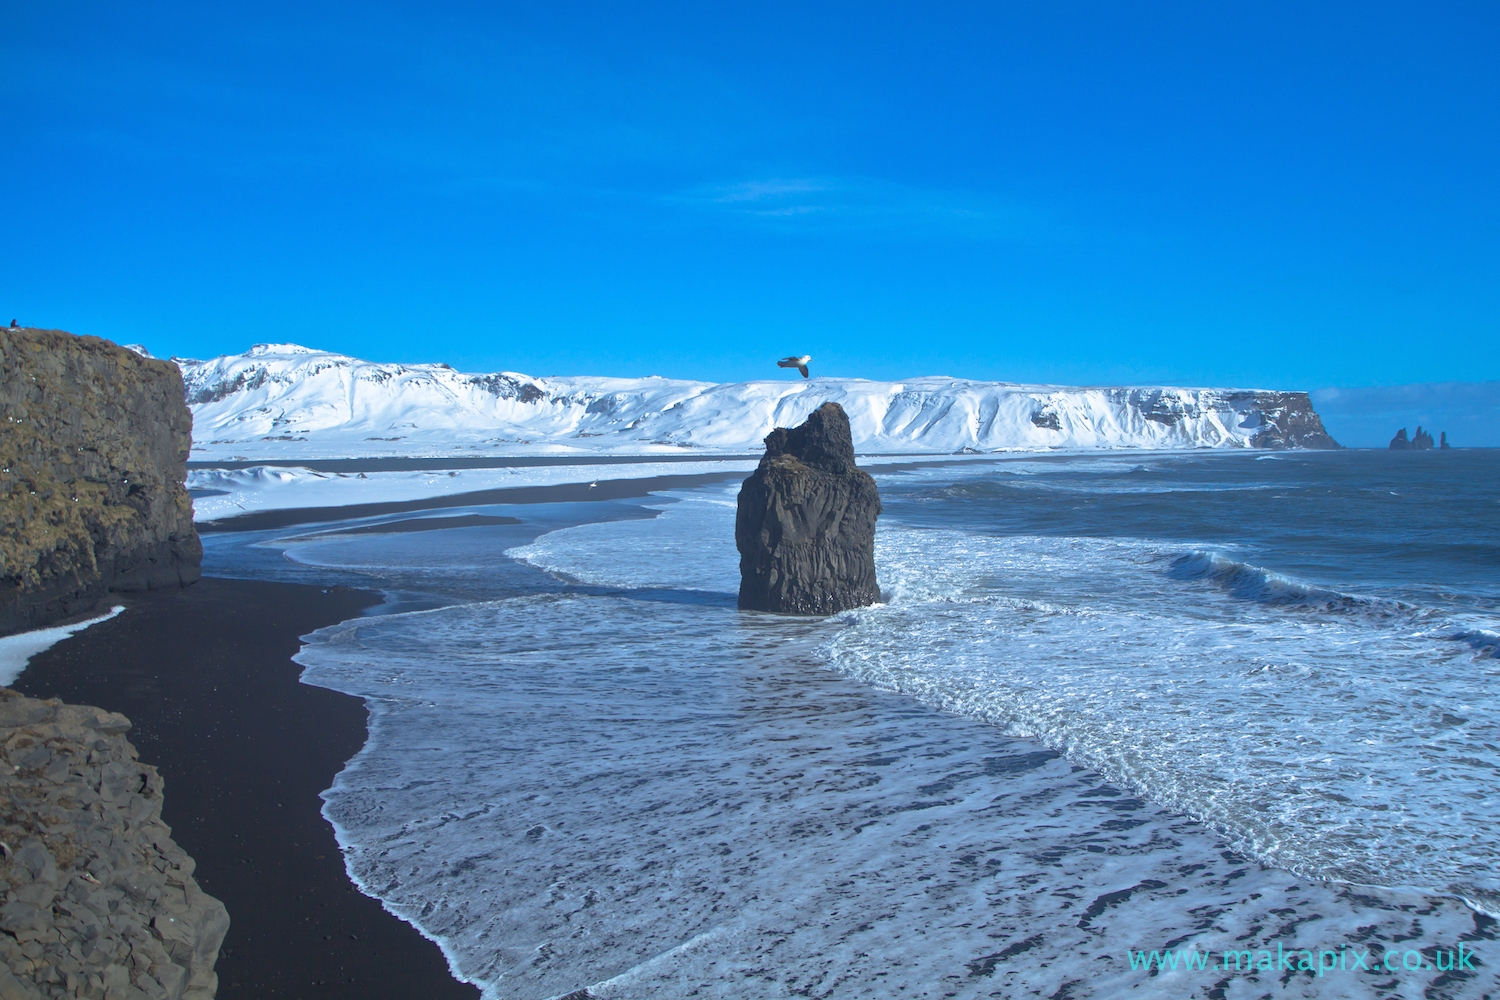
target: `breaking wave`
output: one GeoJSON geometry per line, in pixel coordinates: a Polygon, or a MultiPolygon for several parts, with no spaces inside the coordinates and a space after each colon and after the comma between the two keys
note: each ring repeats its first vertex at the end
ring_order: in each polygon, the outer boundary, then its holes
{"type": "Polygon", "coordinates": [[[1387,613],[1416,610],[1399,602],[1350,594],[1304,582],[1263,567],[1235,560],[1214,551],[1194,550],[1173,559],[1167,573],[1176,580],[1199,580],[1207,582],[1240,599],[1274,605],[1300,606],[1328,611],[1361,611],[1387,613]]]}

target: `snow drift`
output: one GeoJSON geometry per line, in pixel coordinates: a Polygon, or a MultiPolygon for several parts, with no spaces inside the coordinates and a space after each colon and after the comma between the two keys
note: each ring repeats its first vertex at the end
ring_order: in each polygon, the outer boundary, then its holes
{"type": "Polygon", "coordinates": [[[762,438],[775,426],[795,426],[826,401],[838,402],[849,415],[857,449],[863,454],[947,454],[969,451],[1117,448],[1181,449],[1202,447],[1335,448],[1305,392],[1159,387],[1055,387],[929,376],[893,382],[822,378],[720,384],[662,378],[536,377],[510,372],[468,375],[443,364],[380,364],[291,344],[264,344],[245,353],[202,361],[179,359],[194,420],[194,460],[303,459],[384,455],[423,456],[598,453],[633,454],[758,454],[762,438]]]}

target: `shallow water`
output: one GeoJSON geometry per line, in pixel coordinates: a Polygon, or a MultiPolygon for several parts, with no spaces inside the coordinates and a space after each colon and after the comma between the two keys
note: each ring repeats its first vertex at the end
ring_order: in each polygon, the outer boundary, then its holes
{"type": "Polygon", "coordinates": [[[1500,762],[1496,698],[1497,461],[1482,453],[1405,456],[1349,454],[1040,458],[884,474],[877,558],[887,603],[820,623],[734,611],[733,490],[709,490],[587,511],[475,508],[528,523],[395,535],[215,540],[210,563],[378,582],[402,596],[390,614],[321,631],[300,656],[308,681],[366,696],[374,712],[371,740],[325,797],[357,880],[441,942],[456,969],[495,997],[543,997],[589,986],[596,995],[1147,996],[1478,996],[1495,988],[1494,922],[1455,897],[1492,909],[1500,894],[1492,827],[1500,762]],[[1481,955],[1477,972],[1132,972],[1127,949],[1385,946],[1434,950],[1463,940],[1481,955]]]}

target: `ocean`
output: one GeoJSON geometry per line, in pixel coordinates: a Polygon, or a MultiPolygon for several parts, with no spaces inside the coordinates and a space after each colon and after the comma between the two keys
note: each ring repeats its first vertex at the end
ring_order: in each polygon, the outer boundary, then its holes
{"type": "Polygon", "coordinates": [[[819,621],[738,612],[733,481],[636,500],[449,508],[437,513],[511,516],[521,522],[418,532],[341,534],[350,524],[206,535],[205,573],[380,587],[386,606],[305,639],[303,680],[368,699],[371,737],[324,797],[355,882],[439,943],[457,975],[500,997],[1484,996],[1500,989],[1500,845],[1500,452],[1478,452],[1109,452],[873,467],[884,503],[876,547],[884,603],[819,621]]]}

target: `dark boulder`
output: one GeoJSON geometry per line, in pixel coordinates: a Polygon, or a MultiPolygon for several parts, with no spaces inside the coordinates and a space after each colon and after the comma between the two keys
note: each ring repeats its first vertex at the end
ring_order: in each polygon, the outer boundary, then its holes
{"type": "Polygon", "coordinates": [[[838,403],[825,403],[798,428],[777,428],[765,438],[766,452],[755,472],[744,482],[738,500],[736,542],[741,558],[739,606],[744,609],[822,616],[880,601],[874,562],[874,532],[881,505],[874,479],[857,468],[848,417],[838,403]]]}
{"type": "Polygon", "coordinates": [[[1412,446],[1407,434],[1407,430],[1403,427],[1397,433],[1390,442],[1388,446],[1390,450],[1409,450],[1412,446]]]}

